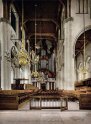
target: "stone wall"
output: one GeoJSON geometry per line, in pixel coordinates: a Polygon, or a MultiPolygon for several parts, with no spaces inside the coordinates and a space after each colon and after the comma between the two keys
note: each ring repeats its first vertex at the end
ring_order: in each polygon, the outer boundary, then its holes
{"type": "MultiPolygon", "coordinates": [[[[77,0],[71,0],[71,17],[66,18],[64,21],[63,32],[64,30],[64,45],[63,43],[64,47],[64,67],[63,72],[61,68],[60,72],[61,71],[59,74],[57,71],[57,78],[58,78],[60,79],[56,79],[58,80],[56,81],[58,86],[60,86],[59,88],[61,89],[72,90],[74,89],[74,83],[77,79],[76,73],[75,56],[75,45],[78,37],[84,32],[84,28],[83,14],[77,14],[78,10],[77,9],[77,0]],[[63,82],[62,79],[61,75],[62,75],[64,75],[63,80],[63,82]],[[63,84],[64,85],[59,84],[62,82],[63,84]]],[[[88,8],[88,14],[86,14],[84,15],[85,17],[85,30],[91,29],[91,17],[90,19],[91,11],[90,0],[87,1],[89,1],[88,8]]],[[[61,45],[60,48],[61,50],[61,45]]],[[[69,7],[68,5],[67,7],[69,7]]],[[[67,1],[68,3],[68,0],[67,1]]]]}
{"type": "MultiPolygon", "coordinates": [[[[77,5],[76,7],[77,3],[76,4],[77,0],[72,0],[71,5],[72,9],[71,7],[71,18],[66,19],[64,25],[65,36],[64,39],[65,39],[64,42],[64,50],[65,48],[64,55],[64,66],[65,64],[64,68],[65,66],[64,72],[65,76],[64,77],[64,83],[66,84],[65,87],[67,89],[74,89],[74,83],[77,79],[76,78],[75,63],[74,55],[75,51],[75,47],[76,41],[79,36],[84,30],[84,23],[83,18],[83,14],[77,14],[77,5]]],[[[85,28],[87,29],[91,27],[90,11],[90,6],[87,7],[89,7],[88,10],[88,14],[86,14],[84,15],[85,17],[85,28]]]]}

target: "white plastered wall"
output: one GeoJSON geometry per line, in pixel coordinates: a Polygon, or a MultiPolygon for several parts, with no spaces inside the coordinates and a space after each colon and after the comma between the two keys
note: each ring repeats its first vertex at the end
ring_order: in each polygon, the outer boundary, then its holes
{"type": "MultiPolygon", "coordinates": [[[[75,48],[75,44],[77,39],[83,31],[84,30],[83,19],[83,14],[75,14],[77,13],[76,8],[76,4],[77,0],[72,0],[71,5],[72,6],[71,11],[71,15],[72,19],[66,19],[64,23],[64,35],[65,33],[64,38],[64,89],[70,89],[68,90],[74,89],[74,83],[76,80],[75,64],[74,59],[75,48]]],[[[85,27],[89,28],[91,26],[90,11],[90,7],[88,13],[89,14],[85,14],[85,27]]]]}

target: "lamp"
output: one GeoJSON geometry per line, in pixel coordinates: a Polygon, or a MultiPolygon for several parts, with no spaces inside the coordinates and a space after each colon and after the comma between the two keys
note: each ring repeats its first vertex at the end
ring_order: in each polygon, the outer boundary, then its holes
{"type": "Polygon", "coordinates": [[[34,70],[31,75],[32,77],[37,78],[39,77],[39,73],[36,69],[36,65],[37,67],[36,63],[37,64],[39,60],[39,56],[37,55],[36,54],[36,24],[37,26],[36,21],[36,9],[37,5],[35,5],[35,53],[32,49],[32,52],[30,53],[32,57],[31,60],[33,64],[34,62],[34,70]]]}
{"type": "Polygon", "coordinates": [[[41,71],[38,78],[38,82],[43,83],[45,82],[45,79],[43,71],[42,73],[41,71]]]}
{"type": "Polygon", "coordinates": [[[22,1],[22,44],[19,52],[18,53],[19,65],[24,66],[30,63],[30,60],[28,52],[25,50],[25,45],[24,32],[24,28],[23,24],[24,16],[23,4],[23,0],[22,1]]]}
{"type": "Polygon", "coordinates": [[[38,63],[39,59],[39,55],[36,55],[36,47],[37,49],[36,40],[36,24],[37,26],[36,21],[36,9],[37,5],[35,5],[35,51],[32,50],[30,54],[31,56],[31,62],[35,64],[38,63]]]}
{"type": "MultiPolygon", "coordinates": [[[[36,9],[37,5],[35,5],[35,51],[32,50],[30,53],[30,56],[28,53],[25,49],[25,44],[24,29],[24,9],[23,0],[22,1],[22,24],[21,29],[22,33],[21,46],[20,50],[18,51],[16,56],[14,57],[16,57],[18,62],[18,66],[21,65],[19,66],[24,66],[30,63],[30,62],[36,64],[37,64],[39,60],[39,56],[37,55],[36,54],[36,47],[37,49],[36,40],[36,9]]],[[[7,61],[12,62],[12,59],[9,52],[6,52],[5,58],[6,56],[7,60],[7,61]]]]}
{"type": "Polygon", "coordinates": [[[83,66],[80,70],[83,74],[83,75],[85,79],[85,75],[88,71],[86,67],[86,42],[85,29],[85,17],[83,12],[83,20],[84,32],[84,37],[83,41],[84,39],[83,52],[83,66]]]}

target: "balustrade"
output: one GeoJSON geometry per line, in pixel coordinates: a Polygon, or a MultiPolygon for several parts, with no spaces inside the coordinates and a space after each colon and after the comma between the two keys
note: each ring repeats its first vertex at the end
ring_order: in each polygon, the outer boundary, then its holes
{"type": "Polygon", "coordinates": [[[68,108],[68,101],[67,97],[61,97],[47,96],[34,96],[30,98],[30,109],[60,109],[62,111],[63,110],[67,110],[68,108]]]}

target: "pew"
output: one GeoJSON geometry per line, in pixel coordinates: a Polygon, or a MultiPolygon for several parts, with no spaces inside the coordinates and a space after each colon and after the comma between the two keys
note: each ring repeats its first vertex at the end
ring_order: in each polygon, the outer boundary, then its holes
{"type": "Polygon", "coordinates": [[[91,110],[91,78],[86,79],[81,81],[76,82],[75,84],[75,88],[77,95],[79,99],[79,108],[82,109],[87,109],[91,110]]]}
{"type": "Polygon", "coordinates": [[[0,93],[0,110],[18,110],[19,105],[30,98],[30,94],[31,95],[33,91],[31,90],[1,90],[0,93]]]}
{"type": "Polygon", "coordinates": [[[83,92],[91,92],[91,78],[90,78],[76,82],[75,83],[75,90],[77,90],[83,92]]]}
{"type": "Polygon", "coordinates": [[[91,93],[89,94],[90,93],[86,94],[80,94],[79,104],[79,108],[82,109],[84,109],[91,110],[91,93]]]}
{"type": "MultiPolygon", "coordinates": [[[[75,101],[79,99],[77,95],[77,92],[74,90],[62,90],[61,92],[63,96],[69,97],[68,98],[68,100],[71,101],[75,101]]],[[[60,92],[60,91],[59,90],[59,92],[60,92]]]]}

